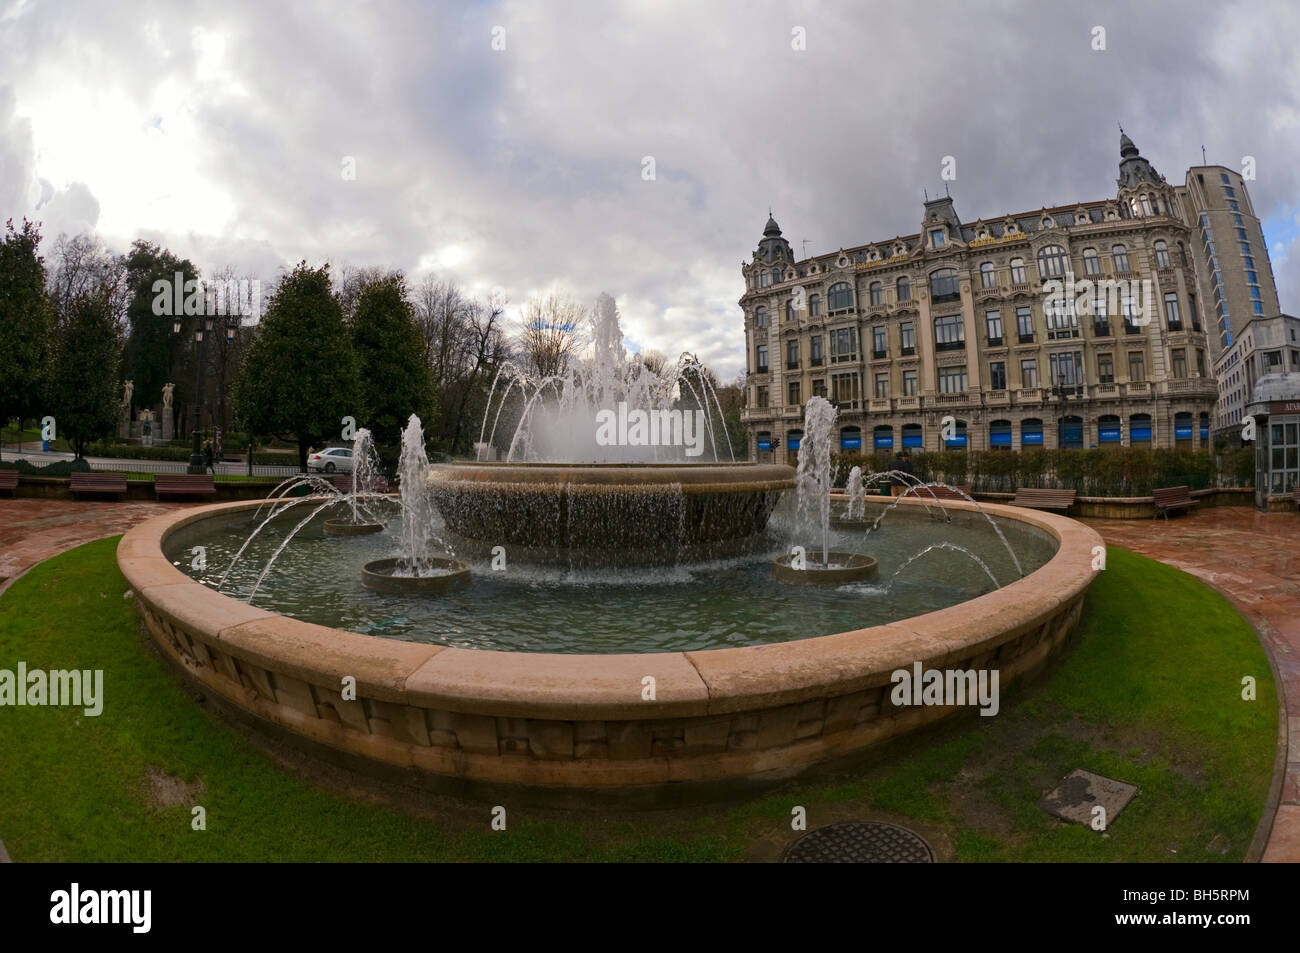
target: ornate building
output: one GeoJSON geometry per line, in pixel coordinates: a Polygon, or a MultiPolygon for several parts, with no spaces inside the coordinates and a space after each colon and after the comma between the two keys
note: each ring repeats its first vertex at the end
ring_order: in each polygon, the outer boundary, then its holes
{"type": "Polygon", "coordinates": [[[1115,198],[961,223],[949,197],[925,202],[920,232],[798,260],[771,216],[752,260],[742,265],[748,373],[745,419],[754,460],[788,462],[802,435],[803,404],[813,395],[825,396],[839,407],[840,448],[868,450],[1116,446],[1207,447],[1217,391],[1210,354],[1219,352],[1218,327],[1205,321],[1196,208],[1145,160],[1124,134],[1115,198]]]}

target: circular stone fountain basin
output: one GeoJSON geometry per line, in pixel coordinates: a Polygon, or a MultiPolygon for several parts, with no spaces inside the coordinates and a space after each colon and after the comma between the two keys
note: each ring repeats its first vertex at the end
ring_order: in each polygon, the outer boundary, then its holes
{"type": "Polygon", "coordinates": [[[793,554],[784,554],[774,559],[772,563],[774,576],[781,581],[800,584],[837,586],[876,577],[878,563],[875,558],[860,553],[830,552],[826,554],[826,566],[821,562],[816,551],[810,547],[807,551],[804,568],[795,568],[793,554]]]}
{"type": "Polygon", "coordinates": [[[782,491],[794,487],[794,469],[783,465],[749,464],[476,464],[437,465],[430,468],[432,496],[450,531],[458,537],[488,545],[520,546],[528,550],[596,550],[636,548],[613,538],[615,531],[626,530],[643,546],[697,547],[746,539],[764,530],[782,491]]]}
{"type": "Polygon", "coordinates": [[[432,557],[426,560],[427,570],[419,575],[402,574],[398,572],[400,560],[396,558],[387,558],[366,563],[361,570],[362,582],[366,587],[379,592],[392,593],[407,593],[438,594],[467,586],[470,581],[470,567],[468,563],[449,557],[432,557]]]}

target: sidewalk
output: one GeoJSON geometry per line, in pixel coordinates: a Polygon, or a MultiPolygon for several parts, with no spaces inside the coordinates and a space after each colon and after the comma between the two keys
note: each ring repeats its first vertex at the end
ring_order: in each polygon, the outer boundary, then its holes
{"type": "Polygon", "coordinates": [[[1275,659],[1288,712],[1288,758],[1278,810],[1263,858],[1264,862],[1300,862],[1300,513],[1264,513],[1242,507],[1218,507],[1168,520],[1083,520],[1102,534],[1107,543],[1121,546],[1185,571],[1215,588],[1231,601],[1256,628],[1275,659]]]}

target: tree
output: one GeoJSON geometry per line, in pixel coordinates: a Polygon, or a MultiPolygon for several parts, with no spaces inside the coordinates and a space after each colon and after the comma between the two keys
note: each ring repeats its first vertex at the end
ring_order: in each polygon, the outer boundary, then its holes
{"type": "Polygon", "coordinates": [[[24,219],[21,230],[16,230],[11,219],[6,224],[7,232],[0,244],[0,428],[10,419],[40,416],[49,361],[52,318],[45,290],[44,260],[37,254],[40,241],[39,225],[24,219]]]}
{"type": "Polygon", "coordinates": [[[533,372],[542,377],[561,375],[579,348],[579,329],[586,324],[587,310],[567,296],[553,294],[542,298],[531,299],[525,306],[517,344],[521,357],[533,372]]]}
{"type": "Polygon", "coordinates": [[[92,294],[106,288],[112,302],[115,319],[124,324],[131,295],[127,280],[126,256],[116,256],[109,252],[98,237],[82,234],[70,238],[61,234],[55,243],[53,258],[47,271],[47,292],[55,315],[66,313],[77,294],[92,294]]]}
{"type": "Polygon", "coordinates": [[[508,348],[502,328],[505,302],[497,302],[487,305],[474,301],[470,310],[466,351],[473,363],[460,392],[451,444],[451,452],[456,452],[460,443],[468,409],[472,407],[471,401],[481,397],[486,405],[486,393],[482,392],[483,380],[489,386],[495,371],[508,356],[508,348]]]}
{"type": "Polygon", "coordinates": [[[279,283],[255,332],[246,359],[235,381],[233,400],[239,418],[250,433],[257,436],[277,435],[298,443],[300,468],[305,472],[308,448],[341,431],[345,415],[360,419],[358,375],[356,359],[342,309],[332,290],[328,264],[314,270],[303,260],[279,283]]]}
{"type": "Polygon", "coordinates": [[[150,406],[160,401],[163,384],[174,381],[179,392],[176,399],[194,402],[192,348],[177,347],[181,343],[192,340],[189,330],[199,317],[191,316],[183,322],[184,333],[178,337],[172,333],[174,316],[170,313],[155,314],[155,303],[159,295],[154,289],[154,282],[163,281],[172,289],[177,272],[185,285],[200,278],[198,270],[188,259],[180,259],[167,250],[138,239],[126,257],[126,279],[130,294],[127,315],[129,330],[125,351],[125,376],[135,381],[134,402],[142,406],[150,406]]]}
{"type": "Polygon", "coordinates": [[[350,323],[353,347],[357,357],[360,383],[359,422],[370,429],[384,463],[390,467],[396,464],[402,429],[412,412],[432,424],[437,404],[424,339],[415,320],[414,309],[409,301],[404,277],[399,272],[381,277],[366,275],[355,292],[355,310],[350,323]]]}
{"type": "Polygon", "coordinates": [[[96,291],[78,293],[68,303],[66,312],[60,315],[54,339],[54,351],[49,383],[50,409],[59,432],[72,442],[76,458],[83,457],[87,443],[111,434],[117,421],[119,409],[117,387],[123,348],[121,329],[116,317],[111,292],[101,287],[96,291]]]}

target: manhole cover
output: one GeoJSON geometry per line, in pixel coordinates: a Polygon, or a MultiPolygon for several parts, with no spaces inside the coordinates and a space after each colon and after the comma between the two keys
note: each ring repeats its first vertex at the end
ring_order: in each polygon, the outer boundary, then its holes
{"type": "Polygon", "coordinates": [[[809,832],[794,842],[784,853],[783,862],[792,863],[934,863],[934,855],[926,841],[913,831],[887,823],[864,821],[853,821],[822,827],[809,832]]]}

